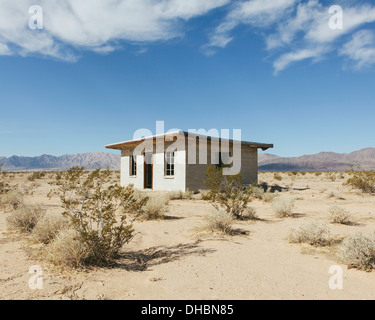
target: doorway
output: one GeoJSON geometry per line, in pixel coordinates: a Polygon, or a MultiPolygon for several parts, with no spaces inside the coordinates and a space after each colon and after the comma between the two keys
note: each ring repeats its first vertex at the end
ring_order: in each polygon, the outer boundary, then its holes
{"type": "Polygon", "coordinates": [[[153,189],[153,155],[151,154],[145,154],[144,157],[144,189],[153,189]]]}

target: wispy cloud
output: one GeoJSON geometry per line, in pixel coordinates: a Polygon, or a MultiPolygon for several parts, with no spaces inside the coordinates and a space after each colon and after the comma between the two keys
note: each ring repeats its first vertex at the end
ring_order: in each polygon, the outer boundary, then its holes
{"type": "MultiPolygon", "coordinates": [[[[329,12],[329,6],[324,5],[318,0],[249,0],[235,4],[227,15],[224,22],[219,25],[210,36],[210,40],[204,48],[212,53],[217,48],[225,48],[234,38],[234,29],[241,24],[246,24],[263,31],[265,44],[268,55],[274,56],[273,66],[276,74],[296,62],[308,59],[318,61],[331,52],[340,52],[342,45],[339,40],[346,35],[351,34],[364,25],[375,21],[375,6],[370,4],[357,4],[349,1],[343,7],[344,21],[343,29],[329,29],[329,22],[332,16],[329,12]]],[[[364,66],[369,64],[369,62],[364,63],[358,56],[371,55],[371,48],[357,46],[358,50],[357,54],[346,49],[342,52],[352,59],[358,60],[358,65],[364,66]]],[[[347,47],[352,46],[348,43],[347,47]]]]}
{"type": "Polygon", "coordinates": [[[349,57],[355,64],[355,68],[360,69],[366,67],[370,67],[375,64],[375,36],[373,31],[367,30],[361,30],[353,35],[352,39],[347,43],[343,47],[340,52],[340,54],[349,57]]]}
{"type": "Polygon", "coordinates": [[[30,16],[28,10],[36,2],[31,0],[0,0],[0,55],[7,54],[17,54],[21,55],[40,54],[66,60],[72,60],[76,58],[71,49],[76,47],[103,53],[114,51],[113,42],[119,41],[142,42],[163,41],[183,35],[183,29],[179,26],[183,22],[206,13],[216,8],[228,4],[231,0],[110,0],[106,1],[100,0],[39,0],[38,4],[43,8],[44,16],[44,30],[31,30],[27,27],[30,16]]]}

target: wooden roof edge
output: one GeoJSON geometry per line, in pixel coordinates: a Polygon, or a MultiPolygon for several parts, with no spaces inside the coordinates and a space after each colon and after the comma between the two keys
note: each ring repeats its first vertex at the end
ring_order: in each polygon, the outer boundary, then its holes
{"type": "MultiPolygon", "coordinates": [[[[193,136],[206,138],[209,140],[213,139],[222,140],[228,140],[232,143],[239,140],[218,138],[218,137],[207,136],[183,131],[175,131],[177,132],[166,133],[159,135],[151,136],[140,139],[132,140],[111,144],[104,147],[108,149],[121,150],[127,147],[134,146],[138,145],[148,139],[153,139],[155,142],[157,138],[160,138],[170,136],[176,136],[177,134],[181,134],[185,136],[185,138],[193,136]]],[[[240,141],[242,145],[248,145],[249,147],[262,149],[264,151],[270,148],[272,148],[275,146],[272,144],[263,143],[244,141],[240,141]]]]}

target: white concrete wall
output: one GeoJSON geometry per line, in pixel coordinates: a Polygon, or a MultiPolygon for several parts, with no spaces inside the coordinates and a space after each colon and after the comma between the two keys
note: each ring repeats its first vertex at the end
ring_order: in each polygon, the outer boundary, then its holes
{"type": "MultiPolygon", "coordinates": [[[[153,154],[153,190],[168,191],[186,191],[186,151],[177,151],[175,154],[175,173],[174,177],[168,177],[164,175],[165,171],[164,166],[164,153],[153,154]]],[[[132,183],[136,189],[144,189],[144,156],[141,155],[137,156],[137,176],[130,176],[130,158],[133,152],[133,149],[122,150],[121,161],[121,185],[126,186],[132,183]]]]}

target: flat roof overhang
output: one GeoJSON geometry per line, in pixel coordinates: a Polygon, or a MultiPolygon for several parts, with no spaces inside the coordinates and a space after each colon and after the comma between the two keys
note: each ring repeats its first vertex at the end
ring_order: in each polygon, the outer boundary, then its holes
{"type": "MultiPolygon", "coordinates": [[[[209,140],[207,141],[214,140],[224,141],[227,140],[230,144],[239,140],[231,140],[208,136],[191,133],[182,131],[175,132],[167,133],[164,134],[147,137],[140,139],[132,140],[111,144],[106,146],[107,149],[122,150],[128,148],[135,147],[147,140],[149,141],[152,139],[155,145],[157,140],[165,138],[175,137],[178,135],[184,136],[185,139],[192,138],[201,138],[209,140]]],[[[253,142],[244,141],[240,141],[242,145],[246,145],[252,148],[258,148],[264,151],[268,149],[275,147],[273,144],[253,142]]]]}

